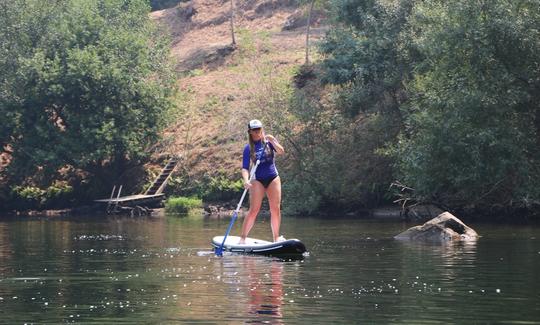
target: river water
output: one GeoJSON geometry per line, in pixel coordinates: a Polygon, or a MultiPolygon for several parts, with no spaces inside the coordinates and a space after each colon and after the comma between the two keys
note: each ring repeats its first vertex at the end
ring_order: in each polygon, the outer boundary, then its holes
{"type": "MultiPolygon", "coordinates": [[[[150,218],[111,217],[95,216],[91,218],[0,220],[0,324],[47,324],[70,323],[99,324],[121,323],[153,324],[157,323],[220,324],[262,323],[279,324],[540,324],[540,226],[470,224],[482,237],[477,243],[442,245],[405,243],[393,240],[393,236],[415,224],[395,221],[360,220],[347,218],[323,218],[283,217],[282,233],[288,238],[300,238],[306,245],[310,254],[301,260],[285,261],[274,258],[243,255],[227,255],[217,258],[210,250],[210,239],[225,232],[230,219],[167,216],[150,218]]],[[[268,240],[270,236],[269,219],[259,217],[251,236],[268,240]]],[[[238,219],[231,234],[237,235],[242,220],[238,219]]]]}

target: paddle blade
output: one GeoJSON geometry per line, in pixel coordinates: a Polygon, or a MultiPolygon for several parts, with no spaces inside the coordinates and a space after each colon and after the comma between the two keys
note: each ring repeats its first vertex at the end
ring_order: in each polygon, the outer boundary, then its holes
{"type": "Polygon", "coordinates": [[[219,257],[222,257],[223,255],[223,249],[222,247],[219,247],[215,248],[215,255],[219,257]]]}

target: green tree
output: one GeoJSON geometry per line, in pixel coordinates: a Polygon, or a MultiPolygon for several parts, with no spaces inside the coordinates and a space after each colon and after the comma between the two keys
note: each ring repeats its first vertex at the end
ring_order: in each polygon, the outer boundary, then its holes
{"type": "Polygon", "coordinates": [[[421,201],[431,201],[453,209],[466,208],[486,209],[496,205],[506,207],[518,202],[528,205],[533,202],[540,203],[540,192],[538,185],[540,178],[540,41],[540,3],[536,1],[471,1],[441,1],[419,2],[414,10],[411,33],[414,37],[414,47],[425,59],[417,67],[414,81],[411,85],[412,100],[405,106],[407,131],[401,138],[396,155],[403,182],[414,189],[414,197],[421,201]]]}
{"type": "Polygon", "coordinates": [[[0,112],[4,118],[0,131],[2,149],[10,155],[12,161],[2,173],[13,184],[22,184],[28,180],[46,185],[58,176],[59,169],[68,167],[85,172],[96,172],[106,165],[121,168],[127,160],[135,161],[146,156],[145,150],[156,140],[165,122],[166,113],[172,106],[173,85],[168,60],[169,43],[153,25],[148,16],[149,8],[147,1],[85,0],[15,0],[2,2],[0,17],[0,112]]]}
{"type": "Polygon", "coordinates": [[[360,112],[381,112],[385,114],[399,114],[399,107],[407,98],[404,85],[410,78],[413,63],[409,60],[416,60],[415,56],[407,58],[399,54],[408,46],[409,41],[403,32],[407,27],[414,0],[395,0],[391,1],[369,0],[334,0],[333,5],[333,13],[335,28],[331,29],[321,47],[322,52],[325,56],[323,66],[325,72],[323,80],[327,83],[341,85],[343,88],[341,101],[339,106],[353,117],[360,112]]]}
{"type": "MultiPolygon", "coordinates": [[[[321,93],[313,96],[314,90],[309,86],[297,91],[293,110],[304,126],[290,142],[298,144],[289,150],[298,156],[296,162],[291,164],[287,177],[292,181],[284,184],[284,190],[297,195],[294,207],[309,211],[324,208],[355,209],[375,206],[385,201],[384,195],[392,179],[392,160],[379,153],[389,143],[393,143],[402,128],[401,105],[408,99],[404,85],[411,75],[411,64],[399,54],[408,44],[402,33],[407,27],[413,1],[391,1],[335,0],[330,3],[334,23],[321,46],[321,53],[325,56],[321,65],[323,85],[314,87],[321,93]]],[[[311,74],[319,74],[319,67],[313,69],[303,69],[296,78],[301,80],[312,78],[311,74]]]]}

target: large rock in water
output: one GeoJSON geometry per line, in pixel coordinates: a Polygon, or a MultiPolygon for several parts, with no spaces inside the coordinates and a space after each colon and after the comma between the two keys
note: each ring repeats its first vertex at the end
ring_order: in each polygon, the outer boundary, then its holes
{"type": "Polygon", "coordinates": [[[395,239],[402,240],[429,241],[447,242],[452,241],[466,241],[475,240],[479,237],[476,231],[466,225],[459,219],[448,212],[443,213],[420,226],[413,227],[401,233],[394,237],[395,239]]]}

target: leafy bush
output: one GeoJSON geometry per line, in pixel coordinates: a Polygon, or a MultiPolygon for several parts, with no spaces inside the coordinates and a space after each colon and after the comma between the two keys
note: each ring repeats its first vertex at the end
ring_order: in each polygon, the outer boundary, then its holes
{"type": "Polygon", "coordinates": [[[198,209],[204,207],[201,199],[194,197],[170,197],[165,203],[165,211],[169,213],[186,214],[190,211],[194,209],[198,209]]]}
{"type": "Polygon", "coordinates": [[[189,177],[186,175],[182,174],[178,176],[171,177],[168,184],[167,191],[173,195],[192,196],[199,197],[206,201],[227,201],[238,197],[243,189],[243,183],[241,179],[232,180],[226,175],[224,171],[218,171],[216,175],[209,175],[207,174],[200,177],[189,177]]]}
{"type": "Polygon", "coordinates": [[[243,189],[243,183],[241,179],[231,180],[223,176],[220,176],[211,178],[207,183],[207,187],[203,187],[203,197],[212,200],[227,200],[233,198],[239,194],[243,189]]]}
{"type": "Polygon", "coordinates": [[[289,213],[311,213],[317,210],[329,210],[338,208],[342,211],[349,209],[366,208],[376,206],[386,201],[384,194],[392,178],[391,160],[378,153],[392,135],[387,120],[376,114],[365,116],[361,119],[349,119],[339,112],[328,107],[320,107],[317,113],[307,120],[309,127],[296,134],[288,146],[287,155],[284,160],[283,177],[284,208],[289,213]],[[302,141],[302,147],[293,145],[302,141]]]}
{"type": "Polygon", "coordinates": [[[15,209],[37,209],[41,207],[44,199],[44,195],[46,191],[36,187],[26,186],[28,187],[17,186],[12,189],[12,203],[15,209]]]}
{"type": "Polygon", "coordinates": [[[73,197],[73,188],[68,185],[60,184],[62,185],[54,185],[44,189],[33,186],[16,186],[12,189],[11,194],[10,203],[8,207],[16,210],[37,209],[48,209],[62,207],[67,205],[66,202],[69,202],[73,197]]]}

